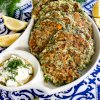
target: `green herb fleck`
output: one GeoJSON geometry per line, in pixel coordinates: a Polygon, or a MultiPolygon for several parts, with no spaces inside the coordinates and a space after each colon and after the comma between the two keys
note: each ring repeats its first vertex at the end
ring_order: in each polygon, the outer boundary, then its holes
{"type": "Polygon", "coordinates": [[[1,81],[0,80],[0,84],[4,85],[5,86],[7,85],[3,82],[1,81]]]}
{"type": "Polygon", "coordinates": [[[31,73],[28,75],[33,75],[33,73],[31,73]]]}
{"type": "Polygon", "coordinates": [[[45,81],[47,82],[51,80],[50,76],[49,75],[45,75],[44,78],[45,81]]]}
{"type": "Polygon", "coordinates": [[[2,63],[0,63],[0,68],[2,65],[2,63]]]}
{"type": "Polygon", "coordinates": [[[35,96],[37,97],[34,97],[34,100],[39,100],[39,97],[35,96]]]}
{"type": "Polygon", "coordinates": [[[10,77],[9,79],[11,79],[15,81],[16,81],[14,77],[10,77]]]}
{"type": "Polygon", "coordinates": [[[4,12],[9,16],[13,17],[14,13],[15,10],[19,8],[15,5],[21,1],[19,0],[0,0],[0,13],[1,11],[4,12]]]}
{"type": "Polygon", "coordinates": [[[80,3],[85,2],[85,0],[75,0],[80,3]]]}
{"type": "Polygon", "coordinates": [[[23,62],[19,59],[14,59],[8,63],[7,67],[11,69],[15,69],[19,66],[23,65],[23,62]]]}

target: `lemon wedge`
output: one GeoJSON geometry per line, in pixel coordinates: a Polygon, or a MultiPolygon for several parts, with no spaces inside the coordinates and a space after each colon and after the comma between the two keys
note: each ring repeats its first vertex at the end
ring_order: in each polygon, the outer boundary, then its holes
{"type": "Polygon", "coordinates": [[[100,29],[100,18],[94,18],[95,22],[100,29]]]}
{"type": "Polygon", "coordinates": [[[15,33],[17,34],[12,34],[1,36],[0,37],[0,46],[3,47],[7,47],[11,45],[11,44],[17,40],[20,35],[20,33],[15,33]]]}
{"type": "Polygon", "coordinates": [[[28,23],[23,21],[18,20],[7,16],[4,16],[3,14],[2,18],[4,19],[4,23],[7,28],[13,31],[19,31],[25,28],[26,27],[28,23]]]}
{"type": "Polygon", "coordinates": [[[93,7],[92,11],[93,17],[95,17],[100,18],[100,2],[96,2],[93,7]]]}

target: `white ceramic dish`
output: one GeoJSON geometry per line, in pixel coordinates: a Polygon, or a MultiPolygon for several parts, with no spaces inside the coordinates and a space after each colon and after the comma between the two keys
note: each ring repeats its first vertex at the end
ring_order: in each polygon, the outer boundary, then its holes
{"type": "Polygon", "coordinates": [[[29,82],[22,86],[16,87],[8,87],[0,85],[0,88],[3,89],[10,91],[20,90],[24,88],[24,90],[27,86],[27,88],[30,87],[31,84],[35,82],[36,82],[36,81],[38,77],[39,72],[40,74],[40,65],[37,59],[31,54],[25,51],[19,50],[11,50],[1,53],[0,58],[0,63],[1,63],[7,59],[8,59],[12,56],[10,55],[15,55],[24,59],[29,62],[32,66],[34,70],[34,77],[33,75],[32,80],[29,81],[29,82]]]}
{"type": "MultiPolygon", "coordinates": [[[[87,16],[89,21],[92,22],[93,26],[93,30],[94,34],[92,35],[94,35],[95,47],[95,53],[92,59],[91,63],[85,71],[84,71],[82,76],[78,79],[70,83],[63,86],[57,87],[52,86],[54,85],[49,84],[45,84],[43,80],[43,76],[42,71],[39,71],[39,73],[36,78],[37,78],[35,81],[30,84],[25,84],[27,85],[20,87],[22,88],[18,88],[14,89],[16,91],[17,90],[29,88],[34,88],[42,90],[47,93],[50,94],[56,93],[62,91],[66,90],[74,86],[75,85],[76,85],[82,81],[83,79],[89,75],[96,65],[100,55],[100,44],[99,46],[100,40],[100,34],[98,29],[93,20],[88,16],[87,16]]],[[[28,41],[31,29],[34,22],[34,21],[35,20],[31,19],[30,23],[25,31],[20,38],[7,49],[3,52],[6,52],[12,50],[12,49],[15,50],[17,49],[22,50],[28,51],[28,41]]],[[[8,90],[14,91],[10,88],[8,90]]],[[[6,89],[4,88],[2,87],[2,89],[6,89]]],[[[2,55],[0,56],[1,58],[2,56],[2,55]]]]}

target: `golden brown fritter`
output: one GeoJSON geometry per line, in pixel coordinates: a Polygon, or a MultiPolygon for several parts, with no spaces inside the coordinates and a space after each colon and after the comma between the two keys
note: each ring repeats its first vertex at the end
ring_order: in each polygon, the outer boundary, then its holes
{"type": "Polygon", "coordinates": [[[61,24],[56,22],[57,21],[46,20],[42,22],[41,23],[41,29],[40,27],[36,29],[35,28],[31,34],[31,36],[29,42],[30,49],[32,53],[36,55],[40,53],[44,48],[48,42],[51,37],[55,34],[55,32],[62,29],[62,25],[61,24]]]}
{"type": "Polygon", "coordinates": [[[42,16],[40,15],[42,12],[45,12],[45,11],[47,12],[50,11],[52,9],[52,10],[57,10],[63,8],[65,12],[66,10],[68,11],[68,9],[69,7],[67,6],[69,4],[65,5],[67,2],[72,2],[72,0],[33,0],[33,15],[37,19],[39,16],[42,16]],[[59,4],[60,4],[60,5],[59,4]],[[64,5],[65,5],[65,6],[64,5]],[[47,11],[46,11],[47,10],[47,11]],[[41,12],[42,11],[42,12],[41,12]]]}
{"type": "Polygon", "coordinates": [[[47,82],[51,82],[55,85],[59,86],[60,85],[66,84],[73,81],[81,76],[82,71],[84,71],[84,69],[88,67],[87,65],[89,64],[94,53],[94,47],[93,34],[93,30],[91,22],[88,21],[87,17],[79,4],[79,3],[76,2],[72,0],[43,0],[37,1],[39,0],[34,0],[34,5],[33,14],[35,17],[35,23],[29,39],[29,47],[32,54],[37,56],[41,64],[41,67],[43,71],[44,77],[44,78],[47,82]]]}
{"type": "MultiPolygon", "coordinates": [[[[75,34],[71,34],[65,33],[61,31],[57,33],[56,33],[53,38],[49,41],[49,43],[45,48],[40,54],[39,56],[40,60],[41,66],[43,70],[45,78],[46,81],[50,81],[54,84],[57,85],[61,85],[66,84],[73,81],[79,77],[80,75],[79,70],[80,72],[83,68],[84,70],[83,66],[85,67],[87,57],[87,53],[85,52],[90,52],[91,50],[89,44],[86,40],[75,34]]],[[[90,59],[92,54],[91,53],[90,58],[87,59],[90,59]]]]}
{"type": "Polygon", "coordinates": [[[85,35],[87,40],[92,37],[93,37],[93,28],[92,28],[92,23],[87,20],[87,18],[83,15],[81,13],[78,12],[75,12],[73,13],[73,17],[75,21],[75,25],[81,29],[80,33],[81,33],[81,31],[83,31],[84,35],[85,35]],[[82,29],[84,29],[82,30],[82,29]],[[83,30],[84,30],[84,31],[83,30]]]}

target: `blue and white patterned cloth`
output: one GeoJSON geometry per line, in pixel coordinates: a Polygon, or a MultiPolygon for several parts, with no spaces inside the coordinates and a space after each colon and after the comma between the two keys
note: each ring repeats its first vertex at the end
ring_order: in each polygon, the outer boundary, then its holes
{"type": "Polygon", "coordinates": [[[84,4],[83,2],[82,4],[84,11],[89,15],[91,15],[92,11],[92,8],[94,4],[95,4],[97,0],[85,0],[84,4]]]}
{"type": "MultiPolygon", "coordinates": [[[[99,59],[98,63],[92,73],[81,82],[77,85],[69,89],[69,90],[58,93],[51,95],[46,94],[42,91],[35,89],[28,89],[20,91],[17,91],[11,92],[0,89],[0,100],[34,100],[35,97],[39,97],[39,100],[100,100],[100,61],[99,59]]],[[[32,3],[30,2],[24,5],[24,6],[17,10],[16,11],[14,16],[15,18],[27,21],[29,21],[31,17],[32,5],[32,3]]],[[[96,1],[97,0],[86,0],[86,2],[82,3],[83,8],[87,14],[89,14],[91,17],[91,13],[92,7],[96,1]]],[[[4,20],[0,19],[0,33],[1,35],[8,34],[9,32],[9,30],[4,26],[3,21],[4,20]]],[[[4,48],[0,48],[2,50],[6,49],[4,48]]]]}

